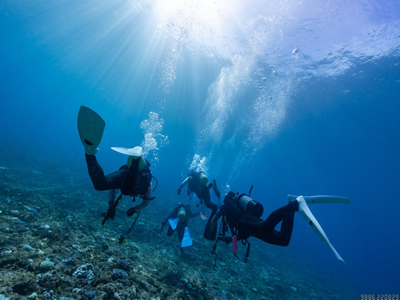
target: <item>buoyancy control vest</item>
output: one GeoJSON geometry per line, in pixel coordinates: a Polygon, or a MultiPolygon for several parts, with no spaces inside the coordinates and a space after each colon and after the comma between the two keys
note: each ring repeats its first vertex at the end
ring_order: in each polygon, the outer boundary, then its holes
{"type": "Polygon", "coordinates": [[[137,172],[137,176],[134,184],[129,183],[129,181],[133,181],[133,178],[130,178],[130,176],[135,176],[135,174],[129,172],[130,168],[126,165],[122,166],[120,170],[124,169],[128,170],[127,176],[123,185],[121,189],[122,194],[131,196],[135,197],[136,196],[144,196],[147,192],[151,182],[152,178],[152,173],[149,168],[150,164],[146,159],[146,164],[141,170],[137,172]]]}
{"type": "Polygon", "coordinates": [[[232,232],[235,227],[237,227],[240,218],[247,214],[257,218],[261,217],[263,213],[263,206],[259,203],[246,194],[242,193],[243,194],[234,193],[232,190],[225,195],[224,202],[226,206],[226,210],[225,214],[226,216],[226,220],[232,232]]]}
{"type": "Polygon", "coordinates": [[[202,171],[193,169],[188,171],[188,177],[190,177],[188,184],[188,188],[191,194],[192,192],[196,193],[200,193],[205,187],[205,186],[202,182],[201,184],[200,178],[201,174],[206,174],[202,171]]]}

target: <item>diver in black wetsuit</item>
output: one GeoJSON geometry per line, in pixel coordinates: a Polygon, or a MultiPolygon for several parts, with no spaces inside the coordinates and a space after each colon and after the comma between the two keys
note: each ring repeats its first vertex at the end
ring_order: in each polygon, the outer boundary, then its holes
{"type": "Polygon", "coordinates": [[[210,230],[214,232],[218,220],[221,216],[225,216],[228,225],[232,233],[237,233],[237,240],[245,240],[252,236],[256,237],[268,243],[281,246],[286,246],[289,244],[293,228],[294,214],[298,209],[298,205],[297,201],[292,202],[272,212],[265,221],[259,218],[263,215],[263,206],[245,194],[237,194],[231,191],[225,195],[223,204],[221,205],[215,215],[210,217],[210,230]],[[274,229],[282,220],[282,224],[280,232],[274,229]]]}
{"type": "Polygon", "coordinates": [[[208,179],[205,173],[200,168],[189,170],[187,178],[181,183],[178,189],[178,194],[179,196],[184,185],[188,184],[188,193],[189,195],[194,192],[200,200],[200,204],[204,203],[206,207],[210,209],[215,213],[218,207],[217,205],[211,202],[211,199],[209,189],[212,187],[217,197],[220,198],[220,193],[217,186],[215,179],[211,183],[207,184],[208,179]]]}
{"type": "Polygon", "coordinates": [[[123,195],[127,195],[135,197],[138,196],[144,200],[140,205],[131,208],[127,211],[127,215],[130,216],[147,206],[154,197],[151,197],[152,191],[152,174],[149,168],[150,164],[143,158],[143,149],[139,146],[132,148],[112,147],[112,150],[129,156],[127,165],[123,165],[118,171],[105,175],[95,156],[99,149],[98,148],[102,138],[105,126],[105,121],[93,110],[85,106],[81,106],[78,115],[78,130],[80,138],[85,150],[85,154],[89,175],[96,190],[104,191],[105,190],[110,190],[109,195],[109,209],[104,215],[103,225],[108,218],[114,219],[115,213],[115,209],[123,195]],[[115,200],[118,188],[121,191],[120,196],[115,200]]]}
{"type": "Polygon", "coordinates": [[[116,190],[120,189],[121,195],[138,196],[144,199],[141,204],[129,209],[126,214],[130,216],[138,212],[150,204],[150,200],[154,199],[152,196],[151,172],[149,168],[150,164],[141,156],[137,158],[130,156],[128,159],[128,164],[121,166],[118,171],[105,175],[103,170],[97,161],[95,155],[91,155],[85,154],[89,175],[96,190],[102,191],[109,190],[109,207],[107,212],[105,215],[105,220],[114,218],[115,214],[115,209],[118,204],[118,199],[115,201],[116,190]]]}
{"type": "Polygon", "coordinates": [[[190,204],[181,204],[181,203],[177,205],[177,206],[169,215],[169,216],[162,221],[161,228],[162,232],[169,219],[178,219],[178,223],[177,223],[175,228],[171,227],[171,224],[169,224],[167,235],[169,238],[176,230],[178,235],[178,236],[180,243],[181,243],[184,237],[185,229],[188,225],[188,220],[195,217],[199,215],[201,213],[194,213],[191,211],[190,204]]]}
{"type": "Polygon", "coordinates": [[[286,205],[275,210],[264,221],[260,218],[263,213],[263,206],[246,194],[240,194],[230,191],[225,196],[223,203],[215,214],[211,215],[205,229],[204,236],[206,239],[215,240],[217,232],[216,227],[219,218],[223,216],[223,221],[221,225],[221,230],[213,249],[214,255],[216,247],[218,241],[221,240],[227,243],[234,242],[234,253],[236,253],[236,241],[241,240],[244,245],[248,243],[248,248],[245,257],[245,262],[247,260],[250,248],[250,244],[246,240],[252,236],[257,238],[267,243],[280,246],[288,246],[292,235],[295,211],[300,213],[300,214],[332,251],[338,260],[344,262],[331,243],[322,228],[309,209],[307,203],[350,203],[350,199],[334,196],[298,196],[288,195],[289,203],[286,205]],[[226,237],[225,234],[228,226],[232,233],[232,237],[226,237]],[[282,221],[280,231],[274,228],[282,221]]]}

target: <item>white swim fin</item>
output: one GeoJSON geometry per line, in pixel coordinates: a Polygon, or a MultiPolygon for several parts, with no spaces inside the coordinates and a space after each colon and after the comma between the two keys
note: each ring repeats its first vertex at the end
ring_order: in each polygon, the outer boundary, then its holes
{"type": "Polygon", "coordinates": [[[312,228],[322,240],[332,251],[338,260],[342,261],[344,264],[345,262],[330,242],[328,238],[320,225],[308,207],[307,203],[304,197],[303,196],[299,196],[295,199],[298,201],[299,206],[298,211],[312,228]]]}
{"type": "Polygon", "coordinates": [[[191,236],[190,236],[188,227],[185,227],[185,229],[184,236],[182,240],[181,245],[182,248],[187,247],[192,245],[193,243],[191,236]]]}
{"type": "Polygon", "coordinates": [[[168,220],[170,225],[173,230],[175,230],[179,221],[179,219],[177,218],[173,219],[171,218],[169,219],[168,220]]]}
{"type": "MultiPolygon", "coordinates": [[[[350,204],[350,199],[343,197],[328,195],[317,195],[313,196],[303,196],[307,204],[318,204],[333,203],[337,203],[350,204]]],[[[292,202],[292,201],[296,200],[298,196],[296,195],[292,195],[288,194],[288,200],[292,202]]]]}

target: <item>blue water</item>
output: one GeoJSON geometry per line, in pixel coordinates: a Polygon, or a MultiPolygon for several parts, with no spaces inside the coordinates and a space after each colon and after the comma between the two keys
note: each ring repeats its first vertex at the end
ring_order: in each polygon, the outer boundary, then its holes
{"type": "Polygon", "coordinates": [[[76,120],[80,105],[86,105],[101,115],[107,123],[98,158],[107,173],[124,163],[125,157],[111,150],[111,146],[130,147],[142,144],[162,189],[174,196],[196,154],[204,159],[209,178],[215,178],[223,191],[247,192],[253,183],[253,198],[264,204],[264,218],[274,209],[285,204],[287,194],[309,195],[330,194],[351,198],[351,205],[331,204],[310,207],[335,247],[347,264],[341,264],[318,238],[300,216],[296,215],[295,226],[289,249],[291,255],[363,294],[380,294],[399,293],[400,246],[399,205],[400,163],[400,47],[400,4],[396,1],[363,1],[358,3],[309,1],[294,4],[273,1],[201,1],[136,1],[23,1],[0,2],[0,129],[0,155],[11,154],[17,159],[23,155],[39,156],[58,163],[61,167],[76,163],[78,175],[86,176],[84,153],[77,131],[76,120]]]}

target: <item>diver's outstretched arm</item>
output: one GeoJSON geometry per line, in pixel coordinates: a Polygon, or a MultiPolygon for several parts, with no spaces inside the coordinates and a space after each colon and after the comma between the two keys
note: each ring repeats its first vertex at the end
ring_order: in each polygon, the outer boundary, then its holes
{"type": "Polygon", "coordinates": [[[184,185],[186,185],[191,177],[190,176],[186,178],[180,185],[178,189],[178,194],[179,196],[184,185]]]}

